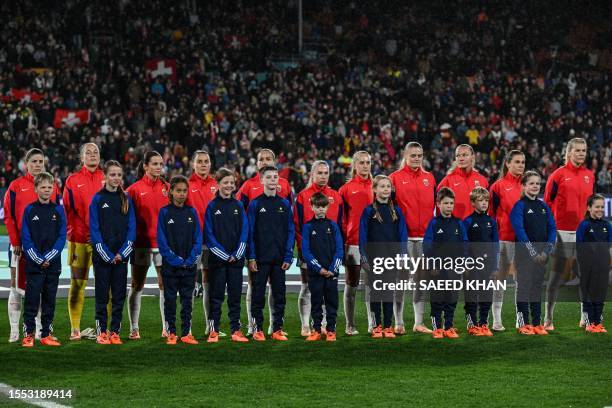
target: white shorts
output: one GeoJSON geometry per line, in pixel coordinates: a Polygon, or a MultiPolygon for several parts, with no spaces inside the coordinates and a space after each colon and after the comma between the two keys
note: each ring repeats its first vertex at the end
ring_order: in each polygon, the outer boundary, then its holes
{"type": "Polygon", "coordinates": [[[515,241],[499,241],[500,249],[500,260],[499,258],[500,265],[500,269],[506,269],[510,267],[510,265],[514,263],[515,251],[515,241]]]}
{"type": "Polygon", "coordinates": [[[412,239],[409,239],[407,245],[408,256],[415,258],[419,257],[424,254],[423,253],[423,238],[416,238],[412,239]]]}
{"type": "Polygon", "coordinates": [[[361,263],[361,256],[358,245],[350,245],[346,247],[346,252],[345,259],[346,265],[360,265],[361,263]]]}
{"type": "Polygon", "coordinates": [[[565,231],[557,230],[557,239],[554,251],[555,255],[566,258],[576,258],[576,231],[565,231]]]}
{"type": "Polygon", "coordinates": [[[152,264],[157,267],[162,266],[162,257],[160,253],[158,248],[135,248],[131,264],[139,266],[145,266],[149,267],[152,264]]]}

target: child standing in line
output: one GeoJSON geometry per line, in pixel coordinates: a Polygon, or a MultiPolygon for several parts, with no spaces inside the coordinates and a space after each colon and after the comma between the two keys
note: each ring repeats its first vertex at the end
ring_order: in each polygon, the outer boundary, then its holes
{"type": "Polygon", "coordinates": [[[192,298],[198,259],[202,250],[202,234],[197,213],[194,208],[185,205],[188,187],[188,179],[183,176],[174,176],[170,183],[170,204],[160,209],[158,218],[157,231],[157,241],[162,260],[162,276],[164,287],[164,303],[165,329],[168,334],[166,344],[173,345],[177,344],[176,325],[176,304],[177,292],[180,296],[181,302],[181,317],[182,329],[181,342],[188,344],[199,344],[191,333],[192,305],[192,298]]]}
{"type": "Polygon", "coordinates": [[[54,188],[54,177],[49,173],[43,172],[34,177],[34,186],[39,199],[26,207],[23,214],[21,236],[22,247],[26,260],[25,270],[26,274],[25,308],[24,317],[24,337],[22,341],[22,347],[34,347],[35,319],[40,304],[42,309],[41,316],[42,329],[40,341],[42,345],[51,346],[60,346],[59,342],[51,336],[59,277],[61,273],[61,253],[66,243],[66,221],[64,209],[61,205],[50,202],[54,188]]]}
{"type": "MultiPolygon", "coordinates": [[[[367,254],[367,243],[401,243],[402,249],[407,247],[408,234],[405,219],[399,206],[391,199],[392,187],[391,181],[387,175],[377,175],[373,181],[374,202],[363,210],[360,221],[359,242],[362,265],[366,265],[365,269],[369,270],[369,260],[367,254]]],[[[370,302],[370,308],[373,314],[374,326],[372,333],[372,338],[395,338],[392,322],[393,316],[393,301],[383,302],[370,302]]]]}
{"type": "Polygon", "coordinates": [[[540,191],[541,177],[536,171],[526,171],[522,177],[521,182],[523,190],[522,197],[514,206],[510,214],[510,218],[516,237],[517,243],[515,253],[515,258],[517,274],[516,291],[517,331],[523,335],[548,335],[547,331],[541,323],[541,294],[547,260],[554,247],[557,234],[555,221],[549,207],[537,197],[540,191]]]}
{"type": "MultiPolygon", "coordinates": [[[[437,193],[436,200],[439,214],[429,222],[423,241],[424,255],[428,257],[457,258],[465,255],[465,244],[468,240],[464,225],[461,220],[452,216],[455,202],[455,196],[452,190],[447,187],[443,187],[437,193]]],[[[454,314],[457,303],[458,291],[451,290],[447,291],[433,290],[431,294],[431,315],[433,330],[432,335],[433,339],[448,338],[458,338],[459,336],[454,326],[454,314]],[[444,324],[442,324],[442,316],[444,312],[444,324]]],[[[461,277],[453,270],[441,268],[437,273],[435,281],[455,280],[461,277]]]]}
{"type": "Polygon", "coordinates": [[[311,313],[314,331],[307,337],[306,341],[315,341],[321,339],[323,312],[323,303],[325,304],[327,316],[326,341],[336,341],[336,324],[338,304],[338,281],[339,269],[343,260],[343,242],[339,226],[333,221],[325,217],[330,204],[328,197],[322,193],[318,192],[311,197],[310,202],[314,217],[302,226],[302,246],[301,251],[308,268],[308,286],[311,296],[311,313]]]}
{"type": "MultiPolygon", "coordinates": [[[[470,244],[469,254],[474,258],[483,257],[486,266],[482,269],[473,269],[465,273],[465,279],[477,280],[482,282],[490,280],[492,275],[499,270],[499,240],[497,224],[495,220],[487,214],[490,197],[489,193],[484,187],[475,187],[470,194],[471,205],[474,210],[463,222],[470,244]]],[[[493,297],[493,290],[484,290],[480,291],[465,291],[465,311],[468,324],[468,334],[476,336],[494,336],[488,326],[488,315],[491,308],[493,297]],[[480,313],[479,319],[476,312],[480,313]]]]}
{"type": "Polygon", "coordinates": [[[602,324],[604,303],[606,298],[609,279],[610,251],[610,245],[612,241],[612,225],[607,221],[603,219],[604,215],[605,197],[600,194],[594,194],[587,199],[587,212],[584,219],[579,225],[576,233],[577,251],[577,257],[579,265],[581,298],[585,315],[585,329],[587,333],[608,333],[602,324]]]}
{"type": "Polygon", "coordinates": [[[204,232],[206,245],[210,252],[208,263],[209,267],[208,277],[210,286],[211,307],[208,325],[208,342],[213,343],[218,342],[221,316],[221,310],[227,288],[230,325],[232,341],[239,342],[249,342],[241,330],[240,320],[244,259],[248,237],[248,222],[242,203],[232,196],[236,187],[235,173],[226,168],[220,168],[215,175],[218,186],[217,196],[208,204],[205,215],[204,232]]]}

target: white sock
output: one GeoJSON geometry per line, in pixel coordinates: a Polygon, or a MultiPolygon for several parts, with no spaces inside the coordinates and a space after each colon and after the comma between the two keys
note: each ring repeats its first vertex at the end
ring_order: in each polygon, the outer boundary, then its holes
{"type": "Polygon", "coordinates": [[[160,288],[159,295],[159,302],[160,312],[161,316],[162,330],[164,330],[166,326],[165,327],[165,322],[164,303],[165,303],[164,298],[164,290],[161,290],[160,288]]]}
{"type": "MultiPolygon", "coordinates": [[[[207,321],[210,315],[210,294],[209,283],[203,283],[202,288],[203,286],[203,294],[202,299],[204,315],[204,320],[207,321]]],[[[205,331],[205,334],[209,334],[209,326],[207,323],[205,331]]]]}
{"type": "Polygon", "coordinates": [[[375,320],[373,314],[371,310],[371,306],[370,302],[371,298],[371,287],[368,283],[365,286],[365,300],[366,312],[368,320],[368,332],[371,333],[374,328],[375,320]]]}
{"type": "Polygon", "coordinates": [[[322,320],[321,327],[326,329],[327,325],[326,312],[326,307],[324,303],[322,306],[322,320]]]}
{"type": "Polygon", "coordinates": [[[355,313],[355,296],[357,288],[350,286],[346,283],[344,293],[344,307],[346,324],[347,328],[355,329],[354,317],[355,313]]]}
{"type": "Polygon", "coordinates": [[[425,307],[425,302],[423,301],[419,301],[415,302],[413,301],[414,323],[415,326],[420,326],[424,325],[423,320],[424,311],[425,307]]]}
{"type": "Polygon", "coordinates": [[[402,290],[395,290],[394,293],[394,312],[395,326],[404,326],[404,304],[405,292],[402,290]]]}
{"type": "Polygon", "coordinates": [[[250,334],[254,333],[256,328],[255,327],[251,311],[252,289],[252,285],[250,282],[247,284],[246,299],[246,306],[247,312],[248,326],[247,324],[248,329],[248,333],[250,334]]]}
{"type": "Polygon", "coordinates": [[[36,326],[35,333],[35,337],[39,339],[41,338],[42,330],[42,326],[41,317],[42,311],[40,303],[39,306],[37,314],[35,318],[35,328],[36,326]]]}
{"type": "Polygon", "coordinates": [[[308,287],[308,283],[302,283],[300,288],[300,292],[298,298],[298,306],[300,317],[302,330],[309,331],[310,329],[311,305],[311,294],[308,287]]]}
{"type": "Polygon", "coordinates": [[[493,290],[493,300],[491,309],[493,318],[493,326],[502,326],[502,309],[505,290],[493,290]]]}
{"type": "Polygon", "coordinates": [[[584,306],[583,302],[580,302],[580,317],[581,315],[580,321],[580,325],[584,326],[588,321],[588,314],[584,312],[584,306]]]}
{"type": "Polygon", "coordinates": [[[135,290],[134,288],[130,288],[128,299],[128,315],[130,323],[131,330],[139,330],[139,320],[140,310],[141,304],[142,290],[135,290]]]}
{"type": "Polygon", "coordinates": [[[273,328],[274,314],[273,310],[274,300],[271,286],[269,287],[268,296],[268,303],[269,319],[269,323],[268,334],[272,334],[273,328]]]}
{"type": "Polygon", "coordinates": [[[8,312],[11,334],[15,333],[19,334],[19,326],[21,314],[22,304],[22,297],[16,288],[11,287],[8,300],[8,312]]]}

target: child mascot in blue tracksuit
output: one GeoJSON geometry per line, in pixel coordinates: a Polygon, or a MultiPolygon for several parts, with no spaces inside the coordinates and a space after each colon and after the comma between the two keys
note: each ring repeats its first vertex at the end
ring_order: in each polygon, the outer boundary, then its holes
{"type": "MultiPolygon", "coordinates": [[[[466,250],[467,236],[463,222],[452,215],[455,202],[455,196],[452,190],[443,186],[438,192],[436,198],[439,214],[429,222],[424,236],[423,247],[424,255],[429,258],[438,257],[445,259],[451,258],[455,259],[466,256],[466,250]]],[[[459,337],[454,325],[454,313],[456,308],[458,295],[457,290],[432,290],[430,294],[431,298],[432,337],[435,339],[459,337]],[[444,325],[442,325],[442,313],[444,313],[444,325]]],[[[432,280],[438,284],[447,281],[458,280],[462,278],[453,269],[445,269],[443,265],[440,269],[436,269],[437,276],[432,276],[432,280]]]]}
{"type": "Polygon", "coordinates": [[[59,276],[61,272],[61,253],[66,243],[66,222],[64,208],[60,205],[49,202],[54,186],[54,176],[44,171],[35,177],[34,182],[38,200],[26,207],[22,220],[21,240],[26,261],[25,267],[26,281],[24,320],[24,337],[21,344],[25,347],[34,347],[35,319],[40,303],[42,329],[40,342],[44,345],[51,346],[60,346],[59,342],[51,335],[59,276]]]}
{"type": "Polygon", "coordinates": [[[526,171],[521,180],[523,190],[522,197],[514,206],[510,215],[510,220],[516,236],[515,262],[517,274],[516,293],[517,329],[520,334],[527,335],[544,335],[549,334],[541,324],[541,294],[547,260],[554,246],[556,239],[556,225],[550,208],[542,201],[537,198],[540,191],[541,177],[536,171],[526,171]]]}
{"type": "MultiPolygon", "coordinates": [[[[401,248],[407,248],[408,235],[405,220],[402,212],[398,205],[391,199],[392,187],[390,179],[384,175],[377,175],[373,181],[374,202],[363,210],[360,220],[359,243],[361,263],[366,271],[370,271],[370,257],[367,252],[369,243],[387,244],[392,243],[399,243],[401,248]]],[[[392,326],[393,310],[393,301],[370,301],[370,309],[373,315],[374,325],[372,332],[372,338],[380,338],[385,337],[392,338],[396,337],[392,326]]],[[[395,253],[386,254],[384,250],[376,255],[394,258],[395,253]]],[[[386,297],[384,293],[379,297],[386,297]]],[[[370,293],[375,293],[373,289],[370,293]]]]}
{"type": "Polygon", "coordinates": [[[248,222],[244,208],[241,202],[232,196],[236,188],[235,174],[227,168],[220,168],[215,175],[219,188],[217,195],[207,206],[204,223],[204,233],[205,243],[210,252],[209,261],[209,280],[211,303],[210,319],[207,323],[209,327],[208,343],[218,342],[221,316],[221,310],[227,288],[230,325],[232,341],[241,342],[249,342],[241,331],[240,318],[244,260],[248,237],[248,222]]]}
{"type": "MultiPolygon", "coordinates": [[[[463,221],[470,244],[468,254],[474,259],[481,257],[484,261],[484,268],[466,271],[465,279],[474,280],[485,283],[495,277],[499,267],[499,239],[497,223],[487,212],[490,199],[490,193],[483,187],[476,187],[471,192],[470,199],[474,212],[463,221]]],[[[493,337],[492,331],[488,328],[488,315],[492,305],[493,295],[493,290],[466,290],[464,307],[468,324],[468,335],[493,337]],[[477,312],[480,314],[478,319],[477,312]]]]}
{"type": "Polygon", "coordinates": [[[89,209],[89,219],[91,243],[94,249],[93,256],[93,263],[95,278],[95,299],[96,309],[95,313],[97,330],[97,344],[122,344],[120,337],[120,330],[126,294],[127,280],[127,263],[133,250],[133,244],[136,238],[136,223],[134,207],[129,196],[122,190],[123,171],[121,165],[117,161],[111,160],[106,162],[104,167],[105,179],[105,187],[93,196],[89,209]],[[109,299],[109,289],[112,294],[112,314],[110,327],[111,335],[107,334],[108,318],[107,306],[109,299]]]}
{"type": "Polygon", "coordinates": [[[321,330],[323,315],[323,304],[325,304],[327,317],[326,336],[326,341],[336,341],[336,326],[338,303],[338,277],[344,254],[342,235],[338,225],[326,217],[329,201],[328,197],[321,193],[316,193],[311,197],[310,202],[314,215],[312,219],[302,226],[302,255],[307,264],[308,276],[308,285],[311,295],[311,313],[314,331],[307,337],[307,341],[321,340],[321,330]]]}
{"type": "Polygon", "coordinates": [[[580,292],[586,324],[585,329],[587,333],[608,333],[602,324],[603,318],[603,309],[609,283],[610,253],[610,245],[612,241],[612,225],[604,219],[605,197],[600,194],[594,194],[587,199],[587,212],[585,218],[579,225],[576,232],[577,256],[580,278],[580,292]]]}
{"type": "Polygon", "coordinates": [[[202,231],[200,227],[198,216],[194,208],[185,205],[188,187],[188,179],[183,176],[174,176],[170,183],[170,204],[161,208],[158,216],[157,239],[160,253],[162,257],[162,277],[164,288],[164,309],[166,330],[168,334],[167,344],[173,345],[177,343],[176,326],[176,297],[179,293],[181,301],[181,317],[182,327],[181,342],[188,344],[198,344],[191,332],[192,304],[192,298],[195,285],[197,262],[202,250],[202,231]]]}
{"type": "Polygon", "coordinates": [[[263,310],[265,299],[265,289],[269,278],[274,302],[274,309],[272,326],[273,330],[272,339],[286,342],[286,337],[282,330],[286,300],[285,273],[292,263],[295,232],[292,213],[292,205],[289,201],[278,196],[277,192],[279,176],[277,168],[270,166],[264,166],[259,172],[263,188],[263,194],[251,201],[248,208],[249,232],[249,243],[248,247],[249,259],[248,267],[252,274],[253,288],[251,303],[252,316],[255,321],[256,331],[253,335],[253,339],[257,341],[265,341],[265,336],[263,332],[263,310]]]}

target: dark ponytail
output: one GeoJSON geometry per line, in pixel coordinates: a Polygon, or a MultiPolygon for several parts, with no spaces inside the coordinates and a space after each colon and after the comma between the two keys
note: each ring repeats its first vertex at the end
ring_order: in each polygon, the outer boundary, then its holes
{"type": "MultiPolygon", "coordinates": [[[[121,184],[118,186],[118,190],[121,203],[121,213],[125,215],[128,213],[129,207],[129,201],[123,188],[121,184]]],[[[123,169],[121,165],[118,161],[113,160],[105,161],[104,170],[104,174],[107,175],[111,167],[117,167],[123,169]]]]}
{"type": "Polygon", "coordinates": [[[142,180],[143,176],[144,178],[145,172],[144,168],[145,164],[148,165],[153,157],[158,156],[163,159],[162,155],[156,151],[149,151],[145,153],[145,154],[142,161],[140,161],[137,167],[137,178],[142,180]]]}

